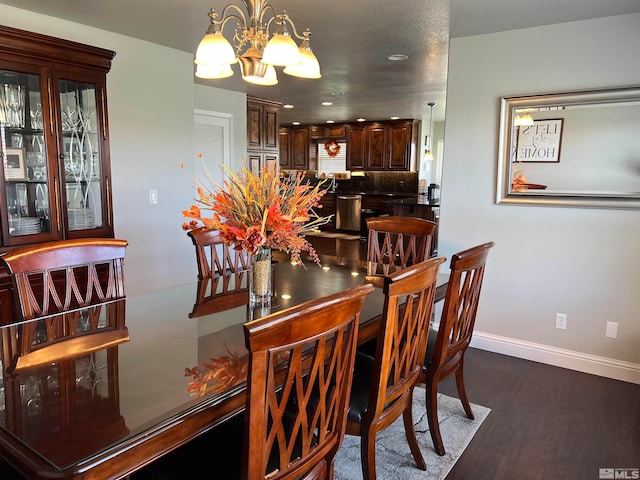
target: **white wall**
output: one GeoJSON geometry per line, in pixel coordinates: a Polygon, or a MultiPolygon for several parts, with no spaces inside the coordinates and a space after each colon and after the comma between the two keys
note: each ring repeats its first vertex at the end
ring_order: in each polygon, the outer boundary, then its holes
{"type": "Polygon", "coordinates": [[[115,236],[129,240],[126,262],[127,293],[132,295],[192,282],[197,278],[193,247],[181,227],[183,220],[181,210],[189,208],[195,195],[192,187],[193,169],[193,109],[198,108],[230,113],[234,116],[231,159],[233,168],[246,149],[246,108],[244,95],[194,84],[192,55],[187,53],[101,30],[6,6],[0,4],[0,16],[3,24],[109,49],[116,52],[107,81],[115,236]],[[158,205],[149,205],[149,189],[158,189],[158,205]]]}
{"type": "Polygon", "coordinates": [[[476,345],[539,360],[578,368],[640,382],[640,211],[495,205],[500,97],[577,90],[640,85],[640,64],[636,51],[640,41],[640,15],[634,14],[471,37],[452,39],[450,47],[439,252],[449,257],[454,252],[492,239],[497,243],[489,258],[476,328],[476,345]],[[606,320],[619,322],[618,339],[604,338],[606,320]],[[555,329],[555,312],[568,314],[567,331],[555,329]]]}

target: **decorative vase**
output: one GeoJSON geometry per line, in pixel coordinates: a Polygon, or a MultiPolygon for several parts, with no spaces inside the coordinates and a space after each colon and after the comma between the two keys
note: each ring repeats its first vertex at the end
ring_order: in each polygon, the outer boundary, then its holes
{"type": "Polygon", "coordinates": [[[268,247],[259,247],[256,253],[251,256],[251,270],[249,278],[249,297],[250,306],[263,305],[270,305],[271,299],[271,249],[268,247]]]}

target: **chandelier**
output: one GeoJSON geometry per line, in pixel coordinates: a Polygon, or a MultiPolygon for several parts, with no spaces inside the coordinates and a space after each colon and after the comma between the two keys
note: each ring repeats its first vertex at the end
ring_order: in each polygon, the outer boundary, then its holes
{"type": "Polygon", "coordinates": [[[284,66],[283,72],[291,76],[315,79],[320,77],[320,66],[310,47],[310,32],[308,28],[300,36],[293,22],[284,10],[279,14],[268,0],[242,0],[247,14],[238,6],[231,4],[225,6],[220,17],[213,8],[209,11],[210,24],[206,34],[197,48],[195,59],[197,77],[207,79],[219,79],[233,76],[232,64],[239,63],[242,77],[247,82],[260,85],[274,85],[278,83],[275,66],[284,66]],[[223,29],[229,21],[235,21],[236,26],[230,43],[223,35],[223,29]],[[299,47],[293,38],[292,34],[301,41],[299,47]],[[274,30],[272,36],[269,30],[274,30]]]}

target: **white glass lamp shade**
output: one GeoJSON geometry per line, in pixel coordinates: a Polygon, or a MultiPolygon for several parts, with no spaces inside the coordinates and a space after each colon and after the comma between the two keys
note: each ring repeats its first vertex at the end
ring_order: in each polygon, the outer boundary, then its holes
{"type": "Polygon", "coordinates": [[[425,151],[424,160],[432,160],[434,159],[433,155],[431,151],[431,149],[429,149],[425,151]]]}
{"type": "Polygon", "coordinates": [[[262,76],[257,74],[249,74],[243,75],[243,80],[253,84],[267,86],[272,86],[278,84],[277,74],[273,65],[267,65],[266,73],[262,76]]]}
{"type": "Polygon", "coordinates": [[[531,115],[527,112],[523,113],[525,114],[519,115],[517,113],[514,121],[514,125],[516,126],[520,126],[533,125],[534,121],[531,115]]]}
{"type": "Polygon", "coordinates": [[[301,47],[299,50],[302,62],[297,65],[289,66],[285,67],[283,71],[286,74],[297,77],[313,79],[317,79],[321,77],[319,63],[316,57],[310,48],[301,47]]]}
{"type": "Polygon", "coordinates": [[[233,75],[234,73],[230,65],[213,65],[205,63],[198,63],[196,69],[195,76],[199,78],[208,79],[220,79],[229,77],[233,75]]]}
{"type": "Polygon", "coordinates": [[[282,33],[276,33],[267,44],[262,55],[262,62],[270,65],[281,66],[289,66],[301,64],[301,57],[299,49],[295,42],[287,32],[282,33]]]}
{"type": "Polygon", "coordinates": [[[196,51],[195,64],[228,65],[236,63],[237,59],[234,53],[233,48],[226,38],[219,32],[207,33],[200,43],[196,51]]]}

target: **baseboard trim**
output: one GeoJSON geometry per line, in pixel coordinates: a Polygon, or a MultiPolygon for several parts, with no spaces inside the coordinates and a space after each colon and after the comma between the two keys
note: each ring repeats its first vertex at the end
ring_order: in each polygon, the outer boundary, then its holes
{"type": "Polygon", "coordinates": [[[552,347],[545,345],[474,331],[471,347],[547,364],[636,384],[640,384],[640,364],[633,363],[552,347]]]}

